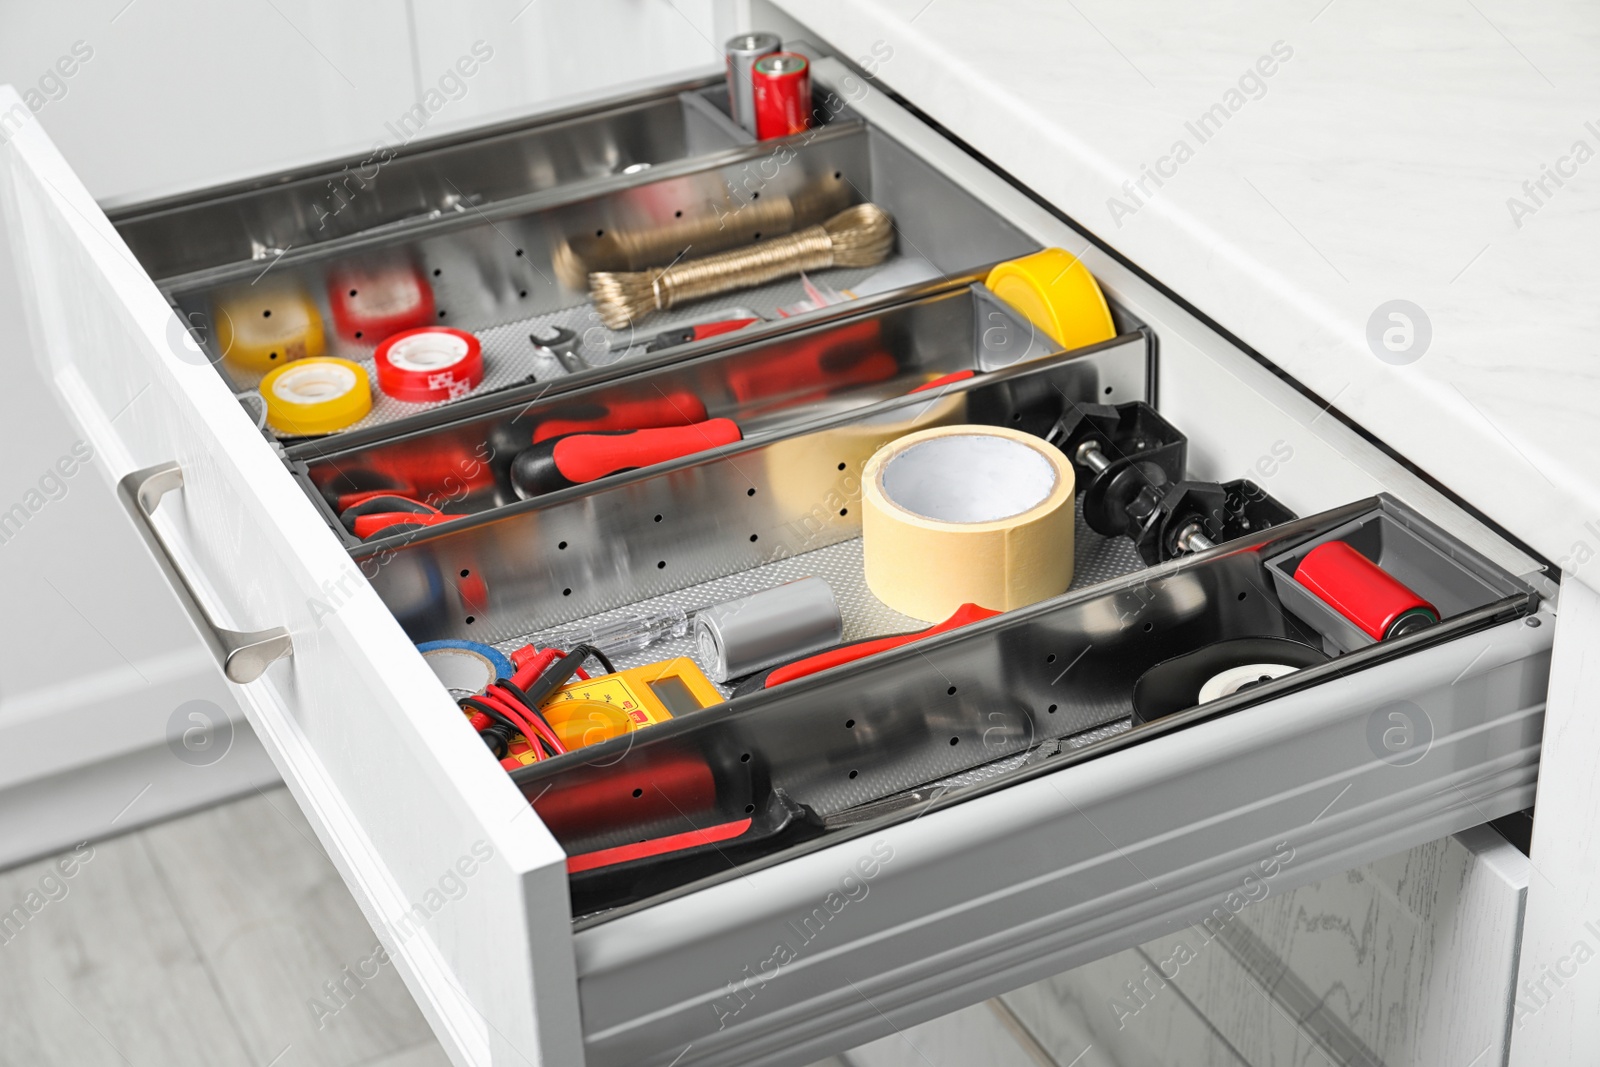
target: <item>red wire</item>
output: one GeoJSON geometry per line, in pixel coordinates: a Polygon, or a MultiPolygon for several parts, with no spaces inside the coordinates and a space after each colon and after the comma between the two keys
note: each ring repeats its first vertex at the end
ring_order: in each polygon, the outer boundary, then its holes
{"type": "Polygon", "coordinates": [[[526,717],[525,710],[515,700],[501,694],[496,687],[491,687],[478,698],[504,715],[519,728],[533,753],[536,761],[543,760],[545,753],[537,739],[540,735],[526,717]]]}
{"type": "MultiPolygon", "coordinates": [[[[478,697],[519,727],[537,762],[546,758],[545,743],[555,754],[565,754],[567,750],[559,738],[539,714],[532,713],[513,695],[499,685],[491,685],[478,697]]],[[[524,689],[545,672],[556,660],[567,656],[564,651],[554,648],[537,649],[530,644],[512,654],[513,662],[518,664],[510,681],[520,689],[524,689]]],[[[480,712],[472,716],[473,727],[480,732],[490,724],[489,718],[480,712]]],[[[590,676],[581,668],[574,673],[576,677],[587,680],[590,676]]]]}
{"type": "MultiPolygon", "coordinates": [[[[519,688],[525,689],[549,667],[557,658],[565,658],[566,652],[555,648],[535,649],[531,646],[525,646],[525,650],[533,650],[516,670],[511,679],[519,688]]],[[[575,673],[575,677],[588,681],[590,675],[581,667],[575,673]]]]}
{"type": "MultiPolygon", "coordinates": [[[[567,750],[553,731],[540,716],[530,713],[514,696],[497,686],[490,686],[480,699],[489,698],[488,702],[520,725],[525,725],[524,736],[535,751],[539,753],[539,746],[535,741],[535,733],[549,743],[555,754],[565,754],[567,750]]],[[[537,758],[544,758],[541,752],[537,758]]]]}

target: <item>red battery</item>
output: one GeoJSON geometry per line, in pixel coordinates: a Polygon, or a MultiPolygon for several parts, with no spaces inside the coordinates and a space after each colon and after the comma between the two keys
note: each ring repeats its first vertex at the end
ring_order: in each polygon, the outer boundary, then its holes
{"type": "Polygon", "coordinates": [[[788,136],[810,128],[812,100],[809,61],[801,54],[789,52],[779,52],[757,59],[752,71],[757,140],[766,140],[788,136]]]}
{"type": "Polygon", "coordinates": [[[1377,641],[1403,636],[1440,622],[1440,616],[1436,608],[1344,541],[1329,541],[1307,552],[1295,571],[1294,578],[1341,615],[1377,641]]]}

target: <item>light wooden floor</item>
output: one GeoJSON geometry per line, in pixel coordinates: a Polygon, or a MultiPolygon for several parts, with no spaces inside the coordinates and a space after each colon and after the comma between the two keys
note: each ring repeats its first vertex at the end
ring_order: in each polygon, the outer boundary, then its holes
{"type": "Polygon", "coordinates": [[[68,853],[64,873],[60,857],[0,872],[0,1066],[56,1067],[448,1067],[448,1062],[392,966],[369,963],[379,944],[297,806],[284,789],[278,788],[68,853]]]}
{"type": "Polygon", "coordinates": [[[335,1001],[324,987],[371,957],[378,943],[293,800],[280,788],[81,849],[86,858],[65,878],[52,860],[0,872],[0,910],[38,905],[24,926],[0,929],[0,1063],[75,1067],[169,1065],[264,1067],[443,1067],[448,1063],[399,978],[389,966],[335,1001]]]}

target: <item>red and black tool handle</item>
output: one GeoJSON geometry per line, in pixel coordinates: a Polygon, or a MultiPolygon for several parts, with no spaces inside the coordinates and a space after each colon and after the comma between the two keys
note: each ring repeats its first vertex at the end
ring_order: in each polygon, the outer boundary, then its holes
{"type": "Polygon", "coordinates": [[[401,495],[376,495],[367,497],[344,509],[339,516],[341,523],[354,535],[364,540],[380,533],[396,533],[444,523],[460,516],[447,515],[431,505],[401,495]]]}
{"type": "Polygon", "coordinates": [[[575,433],[541,441],[520,452],[512,462],[510,474],[513,487],[524,499],[596,480],[609,475],[661,463],[742,440],[742,432],[733,420],[717,418],[685,426],[575,433]]]}
{"type": "Polygon", "coordinates": [[[646,352],[654,352],[735,331],[762,320],[757,318],[747,317],[699,324],[662,332],[646,344],[646,352]]]}
{"type": "Polygon", "coordinates": [[[972,369],[966,369],[948,373],[917,386],[909,391],[911,394],[938,389],[975,377],[978,372],[972,369]]]}
{"type": "Polygon", "coordinates": [[[532,442],[536,444],[566,434],[607,430],[627,430],[687,425],[706,420],[707,413],[703,402],[695,395],[685,392],[673,392],[640,399],[623,399],[602,403],[563,405],[538,424],[532,435],[532,442]]]}

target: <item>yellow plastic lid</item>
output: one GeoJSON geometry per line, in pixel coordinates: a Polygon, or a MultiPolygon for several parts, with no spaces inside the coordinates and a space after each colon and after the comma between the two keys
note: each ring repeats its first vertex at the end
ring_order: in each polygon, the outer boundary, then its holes
{"type": "Polygon", "coordinates": [[[368,374],[362,366],[351,361],[332,357],[311,357],[297,360],[270,372],[261,381],[259,390],[265,402],[268,422],[278,432],[296,435],[324,434],[344,429],[363,418],[371,409],[371,389],[368,374]]]}
{"type": "Polygon", "coordinates": [[[1068,351],[1115,337],[1115,329],[1109,308],[1096,280],[1076,257],[1059,248],[1049,248],[1025,257],[1001,263],[993,269],[986,280],[987,287],[1068,351]]]}

